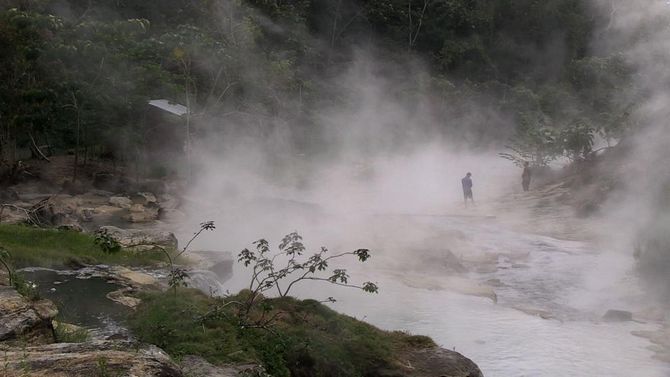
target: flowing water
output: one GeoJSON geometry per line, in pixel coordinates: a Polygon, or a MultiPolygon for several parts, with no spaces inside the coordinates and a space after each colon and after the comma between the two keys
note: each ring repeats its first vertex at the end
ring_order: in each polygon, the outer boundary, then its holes
{"type": "MultiPolygon", "coordinates": [[[[381,292],[372,296],[356,291],[325,285],[316,290],[309,283],[295,292],[298,296],[321,299],[332,296],[338,299],[333,308],[388,330],[404,330],[414,334],[428,334],[443,347],[457,350],[476,362],[487,377],[554,377],[558,376],[589,377],[670,377],[669,365],[653,359],[647,340],[630,335],[633,330],[656,330],[659,325],[636,322],[603,322],[600,317],[609,309],[639,310],[639,293],[634,276],[630,275],[630,257],[592,250],[584,243],[514,232],[489,219],[442,216],[416,216],[406,223],[420,227],[430,227],[434,233],[460,231],[470,246],[470,250],[479,250],[497,256],[494,267],[484,271],[467,273],[466,278],[474,282],[496,281],[497,304],[491,299],[460,294],[427,283],[426,289],[420,288],[425,280],[449,280],[439,274],[409,273],[401,278],[387,270],[370,268],[374,262],[364,267],[350,267],[352,278],[377,281],[381,292]]],[[[231,291],[244,287],[245,272],[236,269],[234,278],[227,285],[231,291]]]]}

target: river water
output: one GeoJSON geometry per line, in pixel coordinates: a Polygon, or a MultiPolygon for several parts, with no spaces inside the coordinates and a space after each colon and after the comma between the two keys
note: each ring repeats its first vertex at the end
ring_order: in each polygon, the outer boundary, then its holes
{"type": "MultiPolygon", "coordinates": [[[[435,234],[458,231],[469,246],[468,250],[475,250],[497,256],[493,267],[479,271],[472,269],[463,277],[472,283],[496,281],[497,303],[489,298],[460,294],[433,284],[421,285],[427,280],[449,282],[448,277],[433,273],[409,272],[398,279],[398,272],[374,267],[374,260],[363,267],[350,266],[351,278],[377,281],[380,287],[380,294],[372,295],[325,284],[316,289],[310,284],[304,285],[295,292],[299,297],[321,299],[332,296],[338,300],[332,308],[388,330],[402,330],[415,334],[429,335],[441,346],[458,351],[475,361],[487,377],[554,377],[558,376],[587,377],[670,377],[670,365],[654,360],[647,340],[630,335],[633,330],[654,330],[660,327],[656,324],[636,322],[603,322],[600,317],[609,309],[637,310],[639,291],[630,269],[629,256],[614,255],[592,249],[584,243],[516,232],[505,228],[494,219],[441,216],[409,217],[405,226],[429,227],[435,234]]],[[[228,283],[231,291],[243,287],[245,274],[237,269],[233,280],[228,283]]]]}
{"type": "Polygon", "coordinates": [[[496,280],[497,304],[488,299],[461,295],[443,290],[416,289],[380,275],[380,294],[372,299],[342,300],[333,307],[386,329],[402,329],[412,333],[429,335],[444,347],[457,350],[475,361],[487,377],[553,377],[557,376],[612,377],[670,377],[670,366],[652,359],[648,341],[631,335],[632,330],[654,330],[658,325],[633,322],[604,322],[599,319],[607,309],[635,309],[635,281],[633,276],[626,275],[626,256],[596,252],[583,243],[527,234],[506,230],[494,221],[452,217],[427,217],[416,221],[447,230],[458,229],[475,248],[493,253],[500,252],[495,270],[482,273],[470,273],[469,278],[476,281],[496,280]],[[521,264],[510,261],[503,253],[529,254],[521,264]],[[534,310],[529,314],[519,309],[534,310]],[[546,320],[534,313],[542,313],[546,320]]]}

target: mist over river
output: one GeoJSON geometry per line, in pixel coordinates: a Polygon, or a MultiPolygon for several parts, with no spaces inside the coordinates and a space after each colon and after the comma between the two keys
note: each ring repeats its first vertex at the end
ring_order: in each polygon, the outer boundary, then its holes
{"type": "MultiPolygon", "coordinates": [[[[481,211],[474,210],[474,215],[371,215],[359,217],[357,221],[367,221],[370,239],[377,239],[385,231],[389,238],[398,239],[389,227],[393,226],[397,233],[423,235],[407,243],[395,242],[373,251],[373,258],[367,263],[346,265],[353,281],[372,280],[380,285],[380,293],[374,295],[318,282],[306,282],[294,292],[298,297],[322,300],[332,295],[338,302],[329,305],[334,309],[388,330],[399,330],[430,336],[441,346],[458,351],[475,361],[487,377],[552,377],[556,376],[613,377],[670,377],[670,365],[655,360],[648,340],[631,335],[631,331],[659,329],[657,324],[637,322],[605,322],[601,318],[608,309],[638,311],[644,308],[635,276],[627,271],[631,265],[631,256],[620,256],[594,249],[586,242],[568,241],[509,230],[495,216],[477,216],[481,211]],[[441,240],[462,260],[467,260],[470,252],[488,263],[469,263],[468,272],[459,274],[456,289],[451,289],[455,281],[449,272],[440,273],[440,268],[421,268],[420,260],[431,262],[428,250],[441,240]],[[496,299],[463,294],[463,285],[488,286],[492,284],[496,299]],[[405,268],[390,260],[410,261],[405,268]],[[421,248],[422,241],[428,248],[421,248]]],[[[248,271],[236,265],[233,278],[223,285],[233,293],[248,285],[248,271]]],[[[315,236],[304,238],[309,251],[317,246],[311,239],[320,240],[315,236]]],[[[465,289],[478,295],[477,289],[465,289]]]]}

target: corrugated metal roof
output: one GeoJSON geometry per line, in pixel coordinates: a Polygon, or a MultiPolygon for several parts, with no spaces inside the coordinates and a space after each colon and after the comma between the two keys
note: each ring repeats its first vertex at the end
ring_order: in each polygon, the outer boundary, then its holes
{"type": "Polygon", "coordinates": [[[155,107],[178,116],[182,116],[188,113],[188,108],[182,104],[172,103],[165,99],[158,99],[156,100],[152,100],[148,102],[148,104],[155,107]]]}

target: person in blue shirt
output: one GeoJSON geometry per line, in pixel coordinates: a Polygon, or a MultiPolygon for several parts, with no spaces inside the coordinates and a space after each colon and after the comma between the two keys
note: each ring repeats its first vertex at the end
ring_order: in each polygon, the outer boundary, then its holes
{"type": "Polygon", "coordinates": [[[472,190],[473,185],[471,177],[473,175],[469,172],[468,172],[465,177],[461,180],[462,184],[465,205],[467,206],[467,202],[469,198],[474,205],[473,193],[472,190]]]}

